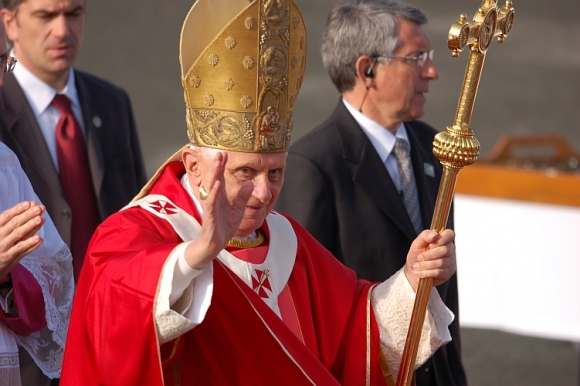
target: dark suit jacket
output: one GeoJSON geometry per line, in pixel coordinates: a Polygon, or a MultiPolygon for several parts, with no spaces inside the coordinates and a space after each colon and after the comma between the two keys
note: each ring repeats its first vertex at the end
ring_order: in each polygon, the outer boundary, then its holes
{"type": "MultiPolygon", "coordinates": [[[[87,140],[87,147],[92,179],[101,220],[120,209],[132,199],[146,182],[144,166],[129,98],[124,91],[111,84],[86,73],[75,71],[75,80],[82,111],[87,140]]],[[[4,85],[0,90],[0,140],[15,152],[36,193],[46,208],[61,236],[69,247],[71,239],[71,210],[68,204],[57,172],[34,114],[20,86],[14,76],[10,73],[4,75],[4,85]]]]}
{"type": "MultiPolygon", "coordinates": [[[[382,282],[404,266],[409,248],[416,235],[412,223],[401,198],[388,172],[373,145],[341,101],[326,121],[292,145],[289,150],[284,184],[276,205],[277,210],[287,213],[302,225],[344,264],[356,271],[359,278],[382,282]]],[[[441,176],[442,167],[432,152],[432,144],[436,131],[421,121],[405,123],[411,146],[411,157],[417,184],[424,229],[429,228],[441,176]],[[433,167],[435,178],[425,172],[427,164],[433,167]]],[[[418,385],[430,383],[420,381],[434,372],[437,384],[442,386],[465,385],[466,379],[460,357],[457,280],[455,274],[450,280],[437,288],[444,302],[457,316],[450,328],[453,340],[449,345],[442,347],[417,375],[418,385]]]]}

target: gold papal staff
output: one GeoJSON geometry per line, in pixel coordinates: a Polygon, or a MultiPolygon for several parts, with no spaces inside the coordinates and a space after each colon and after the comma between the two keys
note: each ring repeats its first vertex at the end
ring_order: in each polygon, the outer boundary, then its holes
{"type": "MultiPolygon", "coordinates": [[[[513,26],[515,12],[511,1],[507,0],[504,6],[498,9],[497,0],[482,0],[482,4],[471,22],[467,22],[467,17],[463,13],[451,27],[448,36],[448,46],[452,51],[452,55],[455,59],[466,45],[470,47],[470,53],[453,126],[447,126],[446,131],[435,136],[433,152],[443,165],[443,172],[430,229],[440,232],[446,227],[458,173],[464,167],[474,163],[479,153],[480,145],[469,126],[481,74],[487,50],[493,38],[498,36],[498,42],[502,43],[513,26]]],[[[425,316],[430,292],[433,283],[433,279],[421,279],[419,283],[400,368],[397,379],[397,386],[410,386],[413,379],[413,373],[421,331],[425,316]]]]}

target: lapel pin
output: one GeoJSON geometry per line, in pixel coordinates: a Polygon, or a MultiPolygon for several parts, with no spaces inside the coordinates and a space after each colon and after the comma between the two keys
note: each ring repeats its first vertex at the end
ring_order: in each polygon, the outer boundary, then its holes
{"type": "Polygon", "coordinates": [[[102,121],[100,117],[98,116],[94,116],[92,120],[92,122],[95,128],[100,128],[102,124],[102,121]]]}
{"type": "Polygon", "coordinates": [[[435,170],[434,166],[430,163],[425,162],[424,165],[424,170],[426,175],[430,177],[435,177],[435,170]]]}

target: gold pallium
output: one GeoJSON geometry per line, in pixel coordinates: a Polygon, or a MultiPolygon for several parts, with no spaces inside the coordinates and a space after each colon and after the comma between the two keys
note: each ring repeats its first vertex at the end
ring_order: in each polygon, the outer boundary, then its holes
{"type": "Polygon", "coordinates": [[[238,248],[251,248],[256,247],[262,244],[265,240],[265,236],[262,230],[258,228],[257,233],[257,237],[252,239],[230,239],[227,244],[228,246],[238,248]]]}
{"type": "Polygon", "coordinates": [[[294,105],[304,76],[306,51],[306,31],[302,17],[296,5],[290,0],[255,0],[248,5],[247,0],[236,16],[228,21],[211,41],[202,48],[194,46],[200,44],[196,24],[212,15],[219,15],[243,4],[235,0],[229,4],[224,0],[197,0],[184,24],[181,40],[182,83],[186,105],[186,117],[189,141],[195,145],[242,152],[285,152],[289,145],[293,122],[292,116],[294,105]]]}
{"type": "MultiPolygon", "coordinates": [[[[497,0],[482,0],[482,4],[471,22],[467,22],[467,16],[462,14],[452,26],[448,35],[448,46],[452,51],[452,56],[456,58],[465,46],[471,49],[455,118],[454,124],[436,135],[433,146],[433,152],[443,165],[443,172],[430,229],[442,232],[447,222],[458,174],[461,169],[474,163],[479,155],[480,144],[469,127],[486,53],[495,36],[501,44],[512,28],[515,16],[515,12],[512,2],[508,0],[503,7],[497,7],[497,0]]],[[[413,373],[421,331],[427,308],[430,290],[433,284],[433,279],[420,279],[397,380],[397,386],[408,386],[412,384],[413,373]]]]}

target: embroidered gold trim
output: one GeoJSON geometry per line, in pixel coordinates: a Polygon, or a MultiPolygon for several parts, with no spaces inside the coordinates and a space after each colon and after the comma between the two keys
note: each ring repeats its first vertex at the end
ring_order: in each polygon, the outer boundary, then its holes
{"type": "Polygon", "coordinates": [[[213,66],[215,66],[217,65],[219,61],[219,57],[214,53],[210,53],[207,59],[209,64],[213,66]]]}
{"type": "Polygon", "coordinates": [[[212,106],[214,104],[215,100],[213,96],[214,95],[209,94],[205,94],[203,98],[204,102],[207,106],[212,106]]]}
{"type": "MultiPolygon", "coordinates": [[[[230,22],[202,52],[200,60],[195,61],[187,71],[182,69],[188,82],[183,82],[187,111],[188,135],[191,143],[195,145],[242,152],[275,153],[287,151],[290,141],[290,124],[296,97],[303,80],[306,43],[306,32],[300,12],[292,2],[261,0],[252,3],[230,22]],[[194,72],[202,81],[198,88],[191,84],[191,76],[194,72]],[[231,80],[223,83],[228,76],[231,80]]],[[[186,45],[182,35],[182,48],[186,45]]]]}
{"type": "Polygon", "coordinates": [[[256,247],[260,245],[264,242],[265,238],[265,236],[262,230],[258,228],[257,233],[257,237],[253,239],[247,239],[243,240],[235,239],[230,239],[227,244],[228,246],[238,248],[251,248],[256,247]]]}
{"type": "Polygon", "coordinates": [[[371,315],[371,296],[374,286],[369,289],[367,296],[366,313],[366,335],[367,339],[366,350],[366,378],[365,385],[370,386],[371,374],[371,315]]]}
{"type": "Polygon", "coordinates": [[[181,386],[180,371],[179,365],[179,361],[176,361],[173,365],[173,372],[174,382],[174,386],[181,386]]]}
{"type": "Polygon", "coordinates": [[[192,76],[189,81],[190,85],[196,88],[197,88],[201,85],[201,81],[200,77],[196,76],[192,76]]]}
{"type": "Polygon", "coordinates": [[[299,317],[298,318],[298,313],[296,309],[295,303],[293,299],[292,293],[290,287],[286,284],[288,291],[292,304],[293,309],[294,309],[296,320],[297,320],[300,331],[302,343],[306,345],[306,344],[303,333],[302,328],[299,317]]]}
{"type": "Polygon", "coordinates": [[[234,86],[234,82],[231,77],[230,79],[228,76],[223,82],[224,88],[228,91],[230,91],[234,86]]]}
{"type": "Polygon", "coordinates": [[[395,386],[395,383],[392,372],[389,365],[385,355],[382,349],[382,347],[380,347],[380,361],[379,361],[382,372],[386,380],[388,386],[395,386]]]}
{"type": "Polygon", "coordinates": [[[252,105],[252,101],[250,97],[251,96],[245,95],[241,97],[240,103],[244,108],[248,108],[252,105]]]}
{"type": "Polygon", "coordinates": [[[296,17],[294,17],[293,21],[293,25],[294,29],[297,29],[300,25],[300,18],[296,17]]]}
{"type": "Polygon", "coordinates": [[[244,22],[245,26],[248,30],[250,30],[254,27],[255,23],[255,19],[252,17],[247,17],[244,22]]]}
{"type": "Polygon", "coordinates": [[[243,66],[247,69],[251,69],[254,63],[254,61],[252,57],[250,56],[245,56],[242,62],[243,66]]]}
{"type": "Polygon", "coordinates": [[[231,36],[230,36],[226,38],[224,42],[225,46],[229,49],[233,49],[236,45],[237,42],[235,38],[231,36]]]}
{"type": "Polygon", "coordinates": [[[168,358],[162,362],[162,365],[164,365],[170,361],[175,357],[177,350],[177,348],[180,342],[183,338],[183,335],[182,335],[175,339],[175,340],[172,351],[169,357],[170,358],[168,358]]]}

